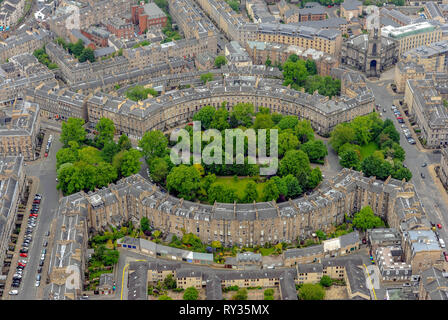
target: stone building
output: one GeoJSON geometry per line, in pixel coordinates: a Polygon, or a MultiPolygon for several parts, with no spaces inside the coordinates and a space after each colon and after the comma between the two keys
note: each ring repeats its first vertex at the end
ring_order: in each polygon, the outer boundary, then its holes
{"type": "Polygon", "coordinates": [[[43,299],[48,300],[79,300],[83,289],[85,278],[85,272],[88,258],[86,253],[88,241],[87,210],[88,200],[78,194],[75,194],[70,196],[64,197],[61,201],[55,220],[55,230],[53,246],[50,258],[48,273],[48,282],[50,283],[43,288],[43,299]],[[71,285],[68,285],[67,277],[71,277],[71,285]]]}
{"type": "Polygon", "coordinates": [[[134,24],[139,26],[140,34],[151,28],[156,27],[165,27],[167,22],[167,17],[165,13],[153,2],[147,3],[146,4],[142,2],[138,5],[132,5],[131,8],[132,21],[134,24]]]}
{"type": "Polygon", "coordinates": [[[322,134],[328,134],[338,123],[347,122],[358,116],[367,114],[372,111],[374,98],[370,91],[364,91],[362,95],[352,97],[342,96],[331,100],[317,94],[311,95],[282,86],[281,81],[264,80],[258,77],[228,77],[223,81],[219,80],[210,82],[205,86],[181,90],[138,102],[110,96],[99,92],[87,100],[89,123],[96,124],[102,116],[113,120],[118,131],[124,132],[129,136],[139,138],[148,130],[163,130],[189,121],[197,110],[208,104],[217,108],[225,101],[229,110],[238,103],[252,103],[256,108],[267,107],[272,111],[290,115],[295,115],[302,119],[308,119],[315,130],[322,134]]]}
{"type": "Polygon", "coordinates": [[[19,156],[24,157],[25,160],[35,160],[35,149],[37,145],[37,136],[40,130],[40,110],[37,104],[17,99],[14,101],[12,106],[9,106],[0,108],[0,155],[13,156],[19,156]]]}
{"type": "Polygon", "coordinates": [[[380,73],[393,67],[398,60],[398,48],[396,42],[387,38],[382,36],[380,29],[376,29],[367,34],[362,34],[349,39],[343,43],[341,53],[341,63],[364,73],[368,77],[379,77],[380,73]]]}
{"type": "Polygon", "coordinates": [[[403,237],[402,244],[406,263],[411,265],[412,269],[412,274],[417,274],[430,267],[443,261],[442,249],[433,231],[431,230],[411,230],[403,232],[403,237]]]}
{"type": "Polygon", "coordinates": [[[442,29],[438,26],[426,21],[422,22],[413,24],[399,27],[387,26],[381,28],[382,35],[392,40],[396,43],[398,50],[398,57],[410,50],[419,47],[443,40],[442,29]]]}
{"type": "Polygon", "coordinates": [[[419,300],[437,300],[448,301],[448,273],[440,268],[436,267],[432,267],[425,270],[421,273],[421,279],[419,285],[419,300]]]}
{"type": "MultiPolygon", "coordinates": [[[[382,182],[363,177],[361,173],[344,169],[334,180],[324,181],[316,191],[309,195],[281,203],[234,204],[218,203],[211,205],[200,204],[176,198],[161,192],[158,188],[138,175],[123,179],[105,189],[89,194],[79,193],[77,194],[88,202],[88,228],[93,232],[98,232],[110,226],[116,226],[130,220],[138,224],[142,216],[146,216],[152,222],[152,227],[181,237],[184,232],[191,232],[207,243],[217,240],[227,247],[235,244],[240,246],[263,245],[267,242],[273,243],[294,241],[298,238],[303,239],[310,237],[315,230],[329,230],[333,225],[342,223],[345,213],[352,214],[369,204],[375,213],[388,221],[391,226],[398,228],[411,228],[404,224],[408,219],[406,215],[412,209],[412,218],[416,217],[421,209],[413,199],[415,195],[412,190],[412,185],[392,179],[382,182]],[[407,201],[396,201],[406,196],[407,201]]],[[[341,250],[345,252],[351,245],[341,246],[341,250]]]]}
{"type": "Polygon", "coordinates": [[[444,148],[441,148],[441,160],[440,165],[437,171],[439,177],[441,181],[445,188],[448,188],[448,150],[446,147],[442,147],[444,148]]]}
{"type": "Polygon", "coordinates": [[[0,156],[0,229],[0,265],[2,268],[1,275],[7,275],[7,270],[3,268],[6,261],[6,256],[14,253],[10,250],[11,236],[14,230],[17,217],[17,210],[20,202],[21,202],[25,188],[25,177],[26,177],[23,165],[24,159],[23,157],[11,156],[0,156]]]}
{"type": "Polygon", "coordinates": [[[420,135],[421,139],[426,146],[430,148],[438,148],[448,144],[448,114],[444,105],[444,101],[448,98],[446,91],[446,86],[448,82],[448,77],[446,73],[426,73],[424,79],[420,80],[416,79],[411,79],[407,81],[405,91],[404,101],[409,110],[410,119],[415,121],[421,131],[420,135]]]}

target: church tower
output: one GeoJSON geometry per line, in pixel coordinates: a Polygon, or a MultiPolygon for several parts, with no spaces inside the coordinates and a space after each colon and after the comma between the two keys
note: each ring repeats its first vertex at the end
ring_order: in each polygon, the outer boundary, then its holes
{"type": "Polygon", "coordinates": [[[379,77],[381,69],[381,28],[374,28],[369,32],[368,39],[368,48],[367,53],[365,70],[368,77],[379,77]]]}

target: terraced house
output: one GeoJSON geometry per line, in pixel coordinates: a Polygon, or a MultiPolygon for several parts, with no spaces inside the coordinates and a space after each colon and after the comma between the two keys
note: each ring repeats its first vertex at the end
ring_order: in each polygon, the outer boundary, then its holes
{"type": "Polygon", "coordinates": [[[35,148],[37,144],[37,135],[40,129],[40,110],[38,104],[16,99],[11,106],[0,108],[0,155],[15,156],[19,156],[24,157],[25,160],[35,160],[35,148]]]}
{"type": "MultiPolygon", "coordinates": [[[[382,182],[377,181],[373,178],[365,178],[358,172],[344,169],[336,178],[322,183],[318,190],[309,195],[281,203],[269,202],[250,204],[234,204],[216,203],[212,205],[199,204],[176,198],[160,191],[158,187],[150,183],[139,175],[131,176],[94,193],[78,193],[78,197],[86,199],[88,203],[88,229],[94,232],[103,230],[109,226],[117,226],[130,219],[136,225],[142,217],[148,217],[153,227],[168,233],[172,233],[181,237],[183,232],[192,233],[200,237],[202,241],[208,243],[217,239],[227,246],[237,245],[243,246],[263,245],[267,243],[289,242],[310,237],[315,230],[328,230],[332,225],[343,223],[345,213],[353,214],[368,204],[374,211],[391,225],[401,230],[418,229],[414,220],[420,215],[422,228],[429,228],[422,209],[416,199],[412,185],[392,179],[382,182]]],[[[344,245],[344,241],[337,249],[334,243],[329,243],[326,251],[331,254],[334,249],[345,252],[357,244],[344,245]]]]}

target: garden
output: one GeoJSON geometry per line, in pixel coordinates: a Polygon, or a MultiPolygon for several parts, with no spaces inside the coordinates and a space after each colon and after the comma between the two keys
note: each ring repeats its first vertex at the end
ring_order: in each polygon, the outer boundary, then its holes
{"type": "MultiPolygon", "coordinates": [[[[204,136],[200,147],[202,158],[200,163],[192,164],[191,158],[184,163],[175,164],[177,152],[171,152],[174,145],[194,146],[192,122],[184,127],[186,134],[177,136],[177,141],[172,142],[160,131],[148,131],[138,143],[149,167],[151,179],[166,189],[174,196],[188,200],[211,204],[216,202],[231,203],[251,203],[255,201],[275,201],[280,202],[297,197],[304,193],[317,187],[322,180],[322,175],[319,167],[311,168],[310,163],[322,164],[328,152],[324,143],[316,138],[309,121],[299,119],[295,116],[286,116],[276,113],[270,113],[270,109],[260,107],[257,113],[252,104],[236,104],[229,113],[224,104],[217,109],[211,106],[205,106],[193,116],[193,120],[200,122],[202,130],[215,129],[216,136],[211,138],[210,144],[204,143],[204,136]],[[267,145],[270,145],[271,130],[278,130],[278,169],[276,174],[270,176],[260,175],[260,169],[268,166],[261,161],[249,163],[249,156],[254,154],[249,152],[250,148],[248,137],[251,132],[246,135],[248,129],[254,129],[253,137],[258,143],[260,138],[260,129],[265,129],[267,145]],[[239,142],[244,154],[240,164],[226,164],[225,158],[235,159],[239,142]],[[226,129],[237,129],[233,137],[227,136],[226,129]],[[226,143],[233,146],[233,155],[227,153],[226,143]],[[214,142],[217,137],[222,138],[223,143],[218,146],[214,142]],[[214,158],[213,162],[203,162],[206,157],[214,158]]],[[[270,150],[268,146],[265,158],[270,156],[270,150]]],[[[261,151],[257,149],[258,159],[261,151]]]]}
{"type": "Polygon", "coordinates": [[[405,159],[405,151],[400,145],[400,136],[393,123],[390,119],[383,121],[375,111],[367,115],[357,117],[349,123],[342,123],[336,126],[331,133],[330,144],[337,153],[339,157],[341,166],[363,172],[366,177],[374,176],[380,180],[384,180],[391,176],[396,179],[409,181],[412,177],[411,171],[402,164],[405,159]]]}

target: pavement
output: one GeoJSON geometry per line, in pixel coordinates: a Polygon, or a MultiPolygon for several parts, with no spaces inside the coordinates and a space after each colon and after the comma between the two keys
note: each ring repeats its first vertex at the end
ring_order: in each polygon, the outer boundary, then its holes
{"type": "MultiPolygon", "coordinates": [[[[44,241],[49,239],[45,235],[50,228],[52,222],[56,216],[57,211],[61,194],[56,188],[57,183],[56,180],[57,174],[55,169],[56,165],[56,152],[63,146],[59,139],[59,133],[51,132],[53,135],[53,140],[48,157],[29,163],[26,167],[26,172],[27,176],[38,182],[37,190],[33,190],[29,197],[32,203],[35,192],[42,195],[38,219],[32,235],[33,239],[29,248],[27,263],[23,273],[22,283],[18,289],[19,294],[15,296],[10,296],[6,295],[6,297],[12,300],[31,300],[41,298],[42,288],[45,284],[46,276],[45,272],[48,267],[49,255],[51,247],[47,247],[47,252],[42,274],[42,278],[40,287],[35,286],[36,277],[44,241]]],[[[26,220],[30,213],[28,208],[24,218],[25,225],[22,225],[22,229],[26,230],[26,220]]],[[[49,133],[46,132],[43,143],[44,147],[47,142],[49,133]]],[[[17,240],[17,247],[20,251],[22,241],[17,240]]],[[[16,266],[11,264],[13,272],[16,266]]],[[[50,237],[55,233],[50,232],[50,237]]],[[[52,241],[48,241],[49,245],[52,241]]]]}

